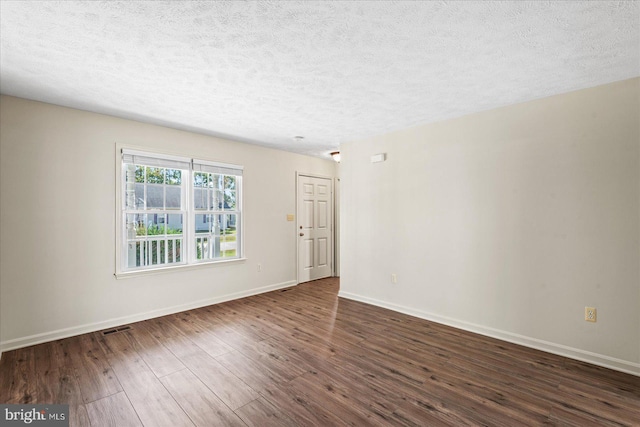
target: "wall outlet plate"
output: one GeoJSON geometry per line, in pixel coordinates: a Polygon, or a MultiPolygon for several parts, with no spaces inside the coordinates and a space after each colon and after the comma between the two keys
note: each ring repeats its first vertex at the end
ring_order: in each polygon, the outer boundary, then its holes
{"type": "Polygon", "coordinates": [[[592,307],[585,307],[585,321],[592,322],[596,322],[597,320],[597,312],[596,308],[592,307]]]}

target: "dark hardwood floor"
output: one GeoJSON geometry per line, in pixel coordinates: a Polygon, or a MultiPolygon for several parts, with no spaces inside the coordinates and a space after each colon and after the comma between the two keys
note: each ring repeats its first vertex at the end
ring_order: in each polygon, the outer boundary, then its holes
{"type": "Polygon", "coordinates": [[[337,297],[338,279],[324,279],[292,288],[132,324],[130,330],[107,335],[97,332],[3,353],[0,363],[0,403],[69,403],[72,426],[310,426],[314,425],[489,426],[640,426],[640,378],[425,321],[402,314],[337,297]]]}

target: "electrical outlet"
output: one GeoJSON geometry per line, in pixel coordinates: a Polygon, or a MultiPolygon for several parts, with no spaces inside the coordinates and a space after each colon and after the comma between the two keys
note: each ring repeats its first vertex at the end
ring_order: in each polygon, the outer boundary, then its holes
{"type": "Polygon", "coordinates": [[[262,266],[259,262],[257,265],[257,271],[260,272],[262,271],[262,266]]]}
{"type": "Polygon", "coordinates": [[[397,275],[394,273],[392,273],[391,276],[391,282],[392,284],[396,284],[397,282],[397,275]]]}
{"type": "Polygon", "coordinates": [[[596,322],[597,320],[597,312],[596,308],[592,307],[585,307],[585,321],[592,322],[596,322]]]}

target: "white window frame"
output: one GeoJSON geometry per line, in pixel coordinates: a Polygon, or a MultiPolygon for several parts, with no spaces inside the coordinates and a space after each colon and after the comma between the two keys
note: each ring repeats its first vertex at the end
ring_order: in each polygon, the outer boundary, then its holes
{"type": "MultiPolygon", "coordinates": [[[[166,153],[116,144],[116,269],[115,274],[116,278],[158,273],[167,270],[197,268],[214,265],[221,265],[245,260],[244,256],[243,187],[242,180],[243,166],[206,160],[197,159],[166,153]],[[128,246],[126,214],[154,214],[158,213],[171,214],[182,214],[182,232],[181,259],[179,263],[175,262],[133,267],[128,267],[128,246]],[[159,209],[133,209],[127,209],[126,194],[126,178],[125,155],[128,162],[132,162],[131,155],[144,160],[147,166],[169,167],[162,162],[181,162],[190,166],[182,171],[182,208],[175,210],[159,209]],[[197,259],[195,219],[197,214],[204,213],[214,215],[236,215],[235,232],[235,256],[197,259]],[[195,168],[203,172],[231,175],[236,176],[236,208],[232,210],[226,209],[225,203],[220,210],[195,210],[194,195],[195,188],[194,181],[195,168]],[[153,163],[153,159],[157,159],[159,163],[153,163]]],[[[155,239],[139,239],[142,240],[167,240],[167,237],[155,239]]],[[[172,246],[175,250],[176,243],[174,239],[172,246]]]]}

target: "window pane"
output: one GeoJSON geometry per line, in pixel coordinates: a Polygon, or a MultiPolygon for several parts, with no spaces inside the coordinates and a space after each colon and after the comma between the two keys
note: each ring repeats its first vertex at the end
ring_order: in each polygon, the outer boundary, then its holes
{"type": "Polygon", "coordinates": [[[223,215],[211,215],[212,219],[212,223],[211,227],[212,233],[217,235],[221,234],[221,228],[223,219],[223,215]]]}
{"type": "Polygon", "coordinates": [[[197,236],[196,239],[196,255],[197,259],[213,259],[221,257],[221,240],[220,236],[197,236]]]}
{"type": "Polygon", "coordinates": [[[176,262],[180,262],[181,260],[181,255],[182,239],[176,239],[175,242],[175,260],[176,262]]]}
{"type": "Polygon", "coordinates": [[[146,185],[147,192],[146,197],[147,197],[146,204],[147,209],[164,209],[164,186],[152,185],[146,185]]]}
{"type": "Polygon", "coordinates": [[[135,209],[144,209],[144,184],[135,183],[135,209]]]}
{"type": "Polygon", "coordinates": [[[181,200],[182,188],[179,186],[172,187],[172,186],[165,187],[166,195],[166,209],[181,209],[181,200]]]}
{"type": "Polygon", "coordinates": [[[155,241],[149,241],[149,251],[150,249],[149,258],[150,264],[154,265],[159,263],[158,262],[158,242],[154,240],[155,241]]]}
{"type": "Polygon", "coordinates": [[[171,185],[180,185],[182,181],[181,178],[181,170],[171,169],[166,169],[166,184],[171,185]]]}
{"type": "Polygon", "coordinates": [[[235,214],[226,214],[225,217],[226,227],[224,235],[225,234],[236,234],[237,232],[237,215],[235,214]]]}
{"type": "Polygon", "coordinates": [[[225,189],[224,192],[224,209],[227,210],[236,210],[236,191],[225,189]]]}
{"type": "Polygon", "coordinates": [[[146,173],[147,183],[156,184],[162,184],[164,183],[164,179],[165,169],[161,168],[147,167],[146,173]]]}
{"type": "Polygon", "coordinates": [[[146,235],[145,218],[146,215],[142,214],[128,214],[126,217],[126,221],[127,239],[134,239],[138,236],[142,236],[146,235]]]}
{"type": "Polygon", "coordinates": [[[224,189],[223,188],[223,175],[215,174],[211,174],[211,179],[213,183],[214,184],[210,187],[220,190],[224,189]]]}
{"type": "Polygon", "coordinates": [[[197,236],[195,240],[196,250],[196,259],[201,260],[199,259],[203,259],[202,252],[202,246],[203,238],[198,237],[197,236]]]}
{"type": "Polygon", "coordinates": [[[146,221],[147,235],[151,236],[165,235],[166,225],[166,214],[147,214],[147,223],[146,221]]]}
{"type": "Polygon", "coordinates": [[[135,168],[135,182],[140,183],[144,183],[144,177],[145,175],[144,166],[136,165],[135,168]]]}
{"type": "Polygon", "coordinates": [[[166,259],[166,240],[161,240],[157,242],[158,244],[158,255],[159,261],[157,261],[161,264],[165,263],[166,259]]]}
{"type": "Polygon", "coordinates": [[[205,214],[197,214],[199,215],[195,215],[195,229],[196,233],[209,233],[211,229],[211,225],[210,220],[211,215],[205,214]]]}
{"type": "Polygon", "coordinates": [[[208,191],[200,188],[195,188],[194,191],[194,209],[201,210],[206,210],[207,208],[207,202],[206,198],[208,193],[208,191]]]}
{"type": "Polygon", "coordinates": [[[221,234],[224,234],[221,237],[221,257],[235,257],[237,254],[237,229],[236,227],[237,215],[233,214],[228,215],[224,215],[223,223],[223,227],[221,229],[221,234]]]}
{"type": "Polygon", "coordinates": [[[210,190],[209,195],[210,193],[211,199],[211,205],[210,205],[212,210],[222,210],[223,202],[222,192],[218,190],[210,190]]]}
{"type": "Polygon", "coordinates": [[[123,166],[123,170],[126,184],[131,184],[135,183],[136,177],[136,166],[132,164],[126,164],[124,165],[123,166]]]}
{"type": "Polygon", "coordinates": [[[205,187],[207,186],[208,178],[207,180],[208,174],[206,173],[201,172],[197,172],[195,173],[194,174],[194,186],[197,187],[205,187]]]}
{"type": "Polygon", "coordinates": [[[229,227],[228,222],[228,215],[218,215],[218,216],[220,220],[220,230],[219,234],[226,234],[228,227],[229,227]]]}
{"type": "Polygon", "coordinates": [[[221,237],[216,235],[211,238],[211,258],[219,258],[221,255],[221,237]]]}
{"type": "Polygon", "coordinates": [[[175,247],[174,240],[170,239],[168,239],[166,244],[167,248],[167,259],[168,263],[172,263],[175,261],[174,256],[175,258],[174,252],[175,254],[175,247]]]}
{"type": "Polygon", "coordinates": [[[143,250],[144,246],[144,242],[136,241],[138,242],[129,242],[127,245],[127,264],[129,268],[138,267],[143,265],[144,259],[143,250]]]}
{"type": "Polygon", "coordinates": [[[224,179],[224,186],[225,190],[235,190],[236,188],[236,177],[232,176],[225,176],[224,179]]]}
{"type": "Polygon", "coordinates": [[[165,232],[169,235],[176,234],[182,234],[183,230],[183,214],[168,214],[167,231],[165,232]]]}

